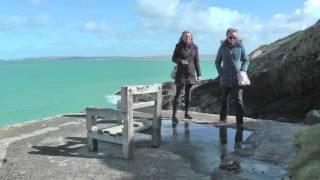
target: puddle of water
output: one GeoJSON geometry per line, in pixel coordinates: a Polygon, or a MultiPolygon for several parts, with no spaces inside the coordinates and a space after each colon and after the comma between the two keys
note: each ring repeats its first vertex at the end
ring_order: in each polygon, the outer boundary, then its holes
{"type": "Polygon", "coordinates": [[[236,148],[241,148],[241,142],[250,136],[252,132],[239,130],[223,127],[216,127],[211,125],[207,125],[197,124],[190,122],[187,128],[184,122],[180,122],[177,127],[178,128],[173,129],[171,125],[171,119],[169,120],[162,120],[161,137],[161,147],[184,157],[191,161],[191,168],[198,173],[209,174],[215,169],[219,167],[224,160],[225,162],[225,156],[230,153],[234,152],[236,148]]]}
{"type": "MultiPolygon", "coordinates": [[[[158,137],[152,140],[152,145],[159,144],[161,149],[167,151],[172,152],[183,157],[188,161],[190,161],[191,169],[199,174],[213,175],[216,169],[222,169],[234,173],[240,172],[242,177],[248,177],[248,179],[278,179],[284,177],[286,180],[286,170],[280,165],[262,161],[248,156],[241,156],[240,151],[248,152],[248,151],[253,150],[255,145],[245,141],[252,133],[251,131],[242,130],[242,131],[231,128],[223,127],[215,127],[214,125],[206,124],[198,124],[190,122],[188,127],[185,127],[185,122],[181,121],[175,129],[172,128],[171,119],[162,119],[161,128],[161,132],[146,132],[148,135],[141,133],[135,133],[135,142],[136,146],[144,147],[150,147],[150,133],[155,133],[158,137]]],[[[118,146],[114,146],[107,143],[99,143],[100,156],[111,155],[115,157],[122,157],[122,153],[118,146]]],[[[87,148],[83,148],[79,154],[87,154],[87,148]]],[[[92,156],[96,156],[96,152],[89,155],[92,156]]]]}
{"type": "Polygon", "coordinates": [[[279,166],[279,165],[271,163],[259,161],[260,160],[242,158],[244,159],[241,159],[241,163],[243,174],[244,174],[249,177],[251,176],[255,176],[257,180],[264,179],[263,177],[269,177],[269,179],[289,179],[287,172],[284,168],[279,166]]]}

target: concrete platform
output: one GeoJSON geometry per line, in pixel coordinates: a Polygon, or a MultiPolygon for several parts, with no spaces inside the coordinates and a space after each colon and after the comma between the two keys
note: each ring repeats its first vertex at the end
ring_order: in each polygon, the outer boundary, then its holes
{"type": "MultiPolygon", "coordinates": [[[[207,114],[192,112],[193,120],[196,124],[191,126],[188,133],[184,128],[182,120],[176,132],[168,124],[163,129],[162,142],[160,148],[151,148],[151,142],[143,134],[135,136],[136,145],[134,161],[123,160],[120,146],[114,144],[102,143],[97,152],[88,152],[86,145],[86,133],[85,118],[80,114],[56,117],[3,129],[0,130],[0,179],[167,179],[270,179],[289,179],[287,172],[287,164],[290,159],[295,156],[297,149],[293,141],[294,134],[303,128],[303,125],[282,123],[266,120],[245,119],[245,129],[251,131],[251,135],[238,146],[233,149],[233,142],[228,142],[229,149],[221,158],[221,149],[219,138],[209,136],[219,136],[219,134],[206,133],[205,128],[235,128],[235,118],[229,116],[228,123],[222,124],[218,122],[218,115],[207,114]],[[234,170],[223,169],[219,166],[227,165],[231,162],[239,162],[240,169],[234,170]],[[202,134],[198,134],[201,130],[202,134]]],[[[170,123],[171,111],[162,111],[163,120],[170,123]]],[[[135,118],[151,118],[151,114],[134,112],[135,118]]],[[[179,116],[182,117],[182,112],[178,112],[179,116]]]]}

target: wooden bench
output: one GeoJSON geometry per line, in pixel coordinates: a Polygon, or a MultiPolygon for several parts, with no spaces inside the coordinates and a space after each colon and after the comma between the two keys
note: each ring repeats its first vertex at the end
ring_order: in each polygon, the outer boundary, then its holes
{"type": "Polygon", "coordinates": [[[116,110],[104,108],[94,108],[90,107],[86,108],[87,141],[89,151],[97,151],[98,147],[98,140],[122,145],[123,154],[126,159],[133,159],[134,153],[134,133],[142,131],[152,127],[153,131],[152,135],[152,146],[157,148],[160,144],[160,135],[161,119],[160,115],[162,107],[162,84],[155,84],[153,85],[148,85],[126,86],[121,88],[121,100],[120,109],[116,110]],[[149,120],[139,121],[133,120],[133,110],[140,108],[147,107],[149,106],[153,106],[153,119],[151,123],[149,120]],[[134,95],[138,95],[141,94],[151,94],[151,101],[134,103],[133,100],[134,95]],[[106,126],[101,128],[97,125],[102,122],[106,126]]]}

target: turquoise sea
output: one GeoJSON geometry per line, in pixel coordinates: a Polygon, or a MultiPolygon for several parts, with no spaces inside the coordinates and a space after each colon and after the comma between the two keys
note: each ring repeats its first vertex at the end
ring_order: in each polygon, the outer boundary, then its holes
{"type": "MultiPolygon", "coordinates": [[[[174,64],[169,60],[85,60],[50,60],[52,61],[39,60],[35,61],[29,60],[27,61],[0,61],[0,127],[28,121],[35,120],[63,113],[78,112],[82,111],[88,106],[94,106],[114,108],[119,97],[114,94],[124,85],[147,84],[160,83],[172,81],[169,76],[174,64]]],[[[202,79],[213,79],[217,74],[212,60],[208,61],[201,60],[202,79]]]]}

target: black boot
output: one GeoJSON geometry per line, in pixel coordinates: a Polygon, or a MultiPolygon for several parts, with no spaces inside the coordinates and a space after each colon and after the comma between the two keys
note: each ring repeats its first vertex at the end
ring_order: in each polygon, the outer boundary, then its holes
{"type": "Polygon", "coordinates": [[[172,127],[174,127],[175,128],[179,122],[179,121],[175,115],[173,115],[172,118],[172,127]]]}
{"type": "Polygon", "coordinates": [[[236,126],[238,131],[239,129],[240,131],[244,130],[244,126],[241,122],[241,124],[239,123],[238,122],[236,126]]]}
{"type": "Polygon", "coordinates": [[[185,119],[192,119],[192,118],[186,111],[184,118],[185,116],[185,119]]]}
{"type": "MultiPolygon", "coordinates": [[[[189,104],[189,95],[185,97],[185,116],[184,114],[185,119],[192,119],[192,117],[188,114],[189,104]]],[[[188,93],[190,92],[185,92],[188,93]]]]}
{"type": "Polygon", "coordinates": [[[179,121],[176,116],[177,108],[175,102],[173,105],[172,121],[172,127],[174,127],[175,129],[176,125],[180,122],[179,121]]]}

